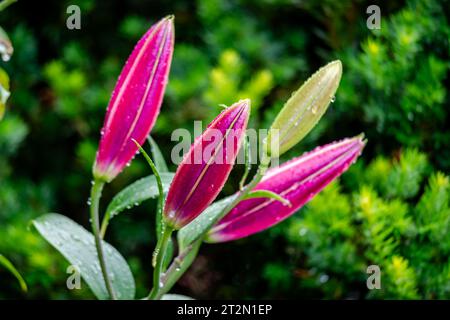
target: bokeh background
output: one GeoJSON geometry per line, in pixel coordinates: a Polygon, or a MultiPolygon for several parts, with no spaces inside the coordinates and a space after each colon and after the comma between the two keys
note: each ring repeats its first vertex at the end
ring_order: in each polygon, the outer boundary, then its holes
{"type": "MultiPolygon", "coordinates": [[[[30,291],[24,294],[12,276],[0,267],[0,299],[42,299],[94,298],[84,284],[82,290],[66,290],[67,262],[30,227],[30,220],[47,212],[59,212],[88,227],[87,201],[93,163],[105,110],[112,88],[124,62],[136,42],[149,26],[167,14],[176,14],[176,44],[169,84],[162,110],[152,134],[169,160],[173,145],[169,135],[176,127],[192,130],[194,120],[208,121],[220,111],[220,104],[230,104],[243,96],[252,98],[252,128],[267,128],[289,95],[319,67],[334,59],[341,59],[344,67],[343,78],[334,102],[320,123],[305,140],[286,155],[284,159],[301,154],[317,145],[365,132],[369,142],[361,159],[338,181],[332,184],[292,218],[263,233],[231,243],[202,246],[198,259],[172,291],[200,298],[232,298],[415,299],[450,299],[450,162],[449,47],[448,0],[381,1],[381,30],[368,30],[366,8],[378,2],[358,0],[229,0],[75,1],[50,0],[43,2],[19,1],[0,14],[0,24],[8,33],[16,50],[10,61],[0,65],[11,77],[11,94],[4,119],[0,123],[0,252],[11,260],[25,277],[30,291]],[[380,265],[382,290],[368,290],[366,268],[372,264],[380,265]],[[66,8],[73,3],[81,7],[81,30],[68,30],[66,8]]],[[[151,254],[155,243],[154,222],[155,202],[149,201],[113,219],[107,239],[128,259],[136,279],[138,297],[147,294],[151,281],[151,254]]],[[[137,158],[104,192],[103,208],[113,195],[132,181],[151,173],[141,158],[137,158]]],[[[233,194],[244,169],[237,165],[221,195],[233,194]]]]}

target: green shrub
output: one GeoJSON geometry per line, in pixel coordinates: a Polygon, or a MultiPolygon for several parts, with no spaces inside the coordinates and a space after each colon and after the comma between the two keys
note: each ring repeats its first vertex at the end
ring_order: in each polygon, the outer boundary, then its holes
{"type": "MultiPolygon", "coordinates": [[[[397,299],[432,298],[446,299],[450,297],[449,276],[450,262],[449,258],[450,204],[449,200],[450,192],[449,177],[439,172],[425,175],[426,159],[425,155],[413,149],[407,149],[401,155],[399,160],[390,160],[380,156],[366,167],[350,171],[341,184],[336,183],[328,187],[308,204],[306,209],[289,222],[287,239],[290,246],[298,247],[305,259],[299,261],[309,269],[307,278],[319,278],[326,274],[329,280],[314,288],[327,298],[344,298],[356,290],[360,297],[397,299]],[[365,283],[367,278],[366,269],[369,265],[378,265],[381,270],[381,290],[366,290],[365,283]],[[356,180],[358,186],[354,191],[346,192],[345,187],[349,179],[352,185],[356,180]],[[407,179],[401,185],[410,187],[405,189],[399,188],[397,181],[407,179]],[[328,291],[330,285],[334,289],[328,291]]],[[[291,286],[308,286],[309,281],[299,278],[291,286]]]]}

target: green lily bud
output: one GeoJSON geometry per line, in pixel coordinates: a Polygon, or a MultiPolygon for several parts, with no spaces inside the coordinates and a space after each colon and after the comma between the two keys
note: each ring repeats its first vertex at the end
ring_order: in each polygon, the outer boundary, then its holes
{"type": "Polygon", "coordinates": [[[321,68],[308,79],[290,98],[286,103],[272,124],[267,138],[266,151],[269,156],[273,157],[277,157],[291,148],[304,138],[318,122],[327,109],[329,105],[334,99],[334,95],[339,85],[342,73],[342,65],[340,61],[336,60],[321,68]]]}

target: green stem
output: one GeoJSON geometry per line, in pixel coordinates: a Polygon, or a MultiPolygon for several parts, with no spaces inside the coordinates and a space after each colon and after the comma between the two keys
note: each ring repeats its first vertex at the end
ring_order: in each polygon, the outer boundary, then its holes
{"type": "Polygon", "coordinates": [[[153,254],[152,265],[154,265],[153,280],[153,287],[147,299],[155,299],[159,294],[159,292],[162,286],[161,281],[162,273],[164,272],[163,267],[165,256],[167,249],[172,233],[174,229],[168,226],[164,225],[163,228],[162,235],[159,239],[155,250],[153,254]]]}
{"type": "Polygon", "coordinates": [[[104,216],[102,220],[102,221],[100,229],[100,235],[101,239],[104,239],[106,232],[106,230],[108,226],[110,218],[110,214],[108,211],[104,216]]]}
{"type": "Polygon", "coordinates": [[[107,264],[106,263],[103,248],[102,240],[100,236],[99,229],[99,203],[101,196],[102,190],[104,186],[104,182],[96,179],[93,182],[91,190],[91,203],[90,208],[91,224],[92,230],[94,234],[95,239],[95,243],[100,265],[106,288],[109,294],[111,299],[115,300],[117,299],[114,291],[112,285],[108,272],[107,264]]]}
{"type": "Polygon", "coordinates": [[[200,247],[202,243],[202,239],[200,239],[195,242],[186,248],[175,258],[165,274],[161,280],[162,286],[157,294],[154,299],[160,299],[165,294],[170,291],[173,286],[186,271],[190,266],[195,259],[198,253],[200,247]]]}

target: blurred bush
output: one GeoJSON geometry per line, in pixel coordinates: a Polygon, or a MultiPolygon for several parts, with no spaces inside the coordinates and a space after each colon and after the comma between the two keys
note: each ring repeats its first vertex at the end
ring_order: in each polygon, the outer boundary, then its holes
{"type": "Polygon", "coordinates": [[[299,246],[301,266],[307,269],[303,278],[298,279],[300,286],[316,287],[318,282],[323,282],[320,291],[326,298],[347,298],[352,296],[395,299],[434,298],[447,299],[450,294],[450,267],[449,252],[450,205],[449,200],[450,192],[449,177],[440,172],[430,172],[425,155],[413,149],[407,149],[398,160],[392,160],[379,156],[367,166],[359,165],[349,171],[342,184],[335,183],[327,188],[311,202],[300,216],[291,221],[287,238],[290,246],[299,246]],[[381,270],[381,290],[362,290],[367,277],[366,268],[370,265],[378,265],[381,270]],[[346,186],[352,186],[353,191],[349,193],[343,192],[346,186]],[[405,189],[403,185],[410,185],[410,189],[405,189]]]}
{"type": "Polygon", "coordinates": [[[450,68],[449,53],[450,28],[445,13],[445,1],[434,1],[412,0],[407,2],[406,7],[387,19],[382,20],[382,27],[357,45],[344,48],[338,56],[343,59],[344,75],[338,94],[335,111],[335,119],[332,123],[340,128],[351,126],[355,126],[365,131],[376,152],[391,152],[397,149],[399,145],[419,148],[428,153],[430,160],[440,169],[449,171],[450,130],[448,126],[450,115],[448,110],[449,100],[447,93],[449,68],[450,68]]]}
{"type": "MultiPolygon", "coordinates": [[[[315,145],[365,132],[369,140],[363,159],[342,180],[327,189],[296,217],[263,234],[232,243],[205,247],[196,263],[175,289],[197,297],[256,298],[266,297],[379,298],[449,298],[450,281],[448,223],[448,183],[450,130],[448,126],[449,32],[445,1],[412,0],[382,4],[381,30],[367,30],[365,10],[371,1],[218,0],[202,1],[181,0],[138,2],[80,0],[75,2],[51,0],[42,12],[37,4],[19,1],[0,14],[0,21],[7,31],[15,50],[10,62],[0,65],[9,74],[10,95],[4,119],[0,123],[0,252],[9,258],[23,274],[31,290],[25,296],[12,277],[0,268],[0,298],[93,298],[87,290],[69,291],[65,287],[66,265],[62,258],[28,227],[30,220],[46,212],[57,211],[87,225],[87,200],[92,165],[106,106],[117,76],[129,52],[144,31],[161,16],[171,13],[176,15],[176,45],[169,85],[161,114],[152,133],[166,156],[172,148],[171,132],[180,126],[193,131],[193,120],[209,120],[220,111],[220,104],[229,104],[245,96],[252,99],[252,127],[266,129],[288,96],[316,69],[332,59],[343,59],[344,75],[336,99],[326,116],[301,145],[290,150],[285,159],[297,155],[315,145]],[[377,263],[382,269],[382,291],[367,291],[365,267],[377,263]],[[77,2],[82,14],[82,30],[69,30],[65,27],[66,7],[77,2]]],[[[117,246],[131,264],[140,296],[146,294],[154,236],[152,232],[154,203],[150,202],[113,221],[108,241],[117,246]]],[[[105,191],[105,202],[126,184],[148,173],[147,165],[139,157],[105,191]]],[[[232,193],[242,170],[238,165],[223,193],[232,193]]]]}

